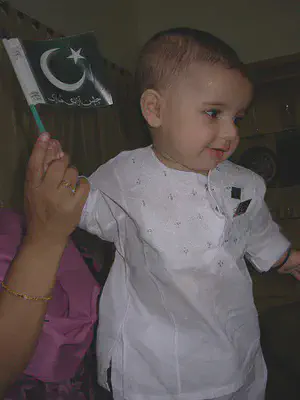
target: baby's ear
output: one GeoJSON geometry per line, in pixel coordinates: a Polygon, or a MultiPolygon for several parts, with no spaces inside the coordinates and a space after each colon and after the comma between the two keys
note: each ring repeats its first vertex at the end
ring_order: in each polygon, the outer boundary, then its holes
{"type": "Polygon", "coordinates": [[[148,124],[152,128],[158,128],[161,126],[162,118],[162,98],[160,94],[156,91],[152,89],[147,89],[142,95],[140,100],[141,110],[144,117],[148,124]]]}

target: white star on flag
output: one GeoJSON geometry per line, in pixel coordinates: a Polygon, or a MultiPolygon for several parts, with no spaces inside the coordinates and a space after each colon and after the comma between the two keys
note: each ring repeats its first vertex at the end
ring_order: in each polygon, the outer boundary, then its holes
{"type": "Polygon", "coordinates": [[[73,59],[75,64],[77,64],[77,61],[80,59],[85,59],[85,57],[84,57],[80,54],[82,49],[80,48],[79,50],[75,51],[75,50],[71,48],[71,50],[70,48],[72,54],[66,58],[71,59],[73,59]]]}

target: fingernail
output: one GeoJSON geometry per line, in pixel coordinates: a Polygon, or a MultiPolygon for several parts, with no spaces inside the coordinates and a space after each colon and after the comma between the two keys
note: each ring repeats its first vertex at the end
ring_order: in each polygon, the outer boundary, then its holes
{"type": "Polygon", "coordinates": [[[46,132],[42,133],[39,137],[39,140],[43,142],[47,142],[50,138],[50,135],[46,132]]]}
{"type": "Polygon", "coordinates": [[[63,158],[64,156],[64,152],[60,152],[59,154],[59,158],[63,158]]]}

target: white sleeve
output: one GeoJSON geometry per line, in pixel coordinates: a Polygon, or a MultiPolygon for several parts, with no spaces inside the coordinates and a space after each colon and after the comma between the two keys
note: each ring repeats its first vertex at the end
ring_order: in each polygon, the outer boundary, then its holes
{"type": "Polygon", "coordinates": [[[87,200],[83,209],[79,225],[79,227],[87,231],[92,234],[96,235],[100,238],[107,241],[114,242],[117,240],[118,234],[118,221],[122,216],[119,206],[96,189],[91,189],[87,200]]]}
{"type": "Polygon", "coordinates": [[[283,236],[278,225],[274,222],[266,204],[263,198],[258,205],[257,210],[253,218],[251,225],[251,229],[246,250],[247,254],[246,256],[253,265],[260,271],[268,271],[283,255],[289,247],[290,245],[289,241],[283,236]]]}
{"type": "Polygon", "coordinates": [[[82,212],[79,227],[99,237],[104,240],[112,242],[116,242],[119,237],[119,225],[125,214],[122,204],[122,190],[119,184],[119,181],[115,173],[113,163],[109,162],[99,168],[89,179],[91,189],[87,200],[82,212]]]}

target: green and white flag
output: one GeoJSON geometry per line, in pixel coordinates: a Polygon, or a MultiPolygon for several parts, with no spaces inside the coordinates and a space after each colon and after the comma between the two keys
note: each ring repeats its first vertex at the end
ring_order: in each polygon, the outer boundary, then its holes
{"type": "Polygon", "coordinates": [[[42,41],[22,40],[17,38],[3,39],[3,42],[29,105],[44,104],[63,105],[86,108],[112,105],[113,101],[104,67],[104,60],[99,52],[95,36],[91,33],[57,39],[42,41]]]}

